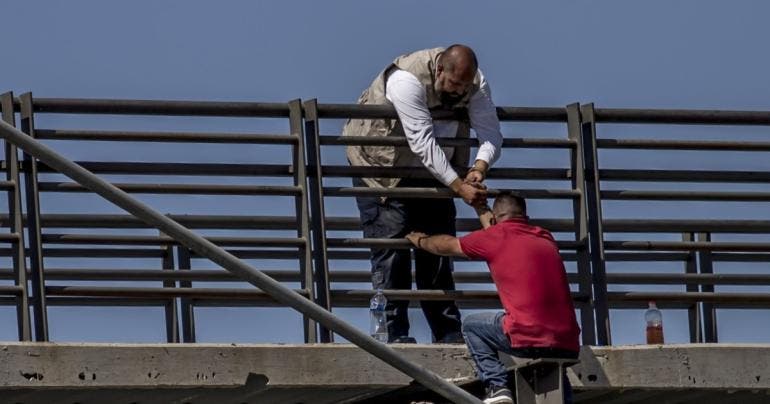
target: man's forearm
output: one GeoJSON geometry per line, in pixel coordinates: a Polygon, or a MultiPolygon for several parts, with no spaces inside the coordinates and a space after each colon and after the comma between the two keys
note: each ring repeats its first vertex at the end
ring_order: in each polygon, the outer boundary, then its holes
{"type": "Polygon", "coordinates": [[[487,229],[494,224],[494,214],[488,206],[485,205],[480,207],[476,207],[475,209],[481,223],[483,229],[487,229]]]}
{"type": "Polygon", "coordinates": [[[465,256],[462,252],[458,239],[456,237],[449,235],[434,235],[432,236],[427,236],[421,237],[418,241],[418,247],[426,251],[436,255],[449,256],[465,256]]]}

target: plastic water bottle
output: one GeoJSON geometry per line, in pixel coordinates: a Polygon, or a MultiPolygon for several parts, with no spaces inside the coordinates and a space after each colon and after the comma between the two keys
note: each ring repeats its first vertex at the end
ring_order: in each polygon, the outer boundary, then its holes
{"type": "Polygon", "coordinates": [[[648,308],[645,313],[646,327],[646,336],[647,344],[663,344],[664,342],[662,319],[662,313],[657,307],[655,301],[650,301],[648,308]]]}
{"type": "Polygon", "coordinates": [[[386,298],[381,289],[378,289],[375,295],[370,299],[370,335],[375,339],[381,342],[386,343],[388,340],[388,333],[386,313],[387,298],[386,298]]]}

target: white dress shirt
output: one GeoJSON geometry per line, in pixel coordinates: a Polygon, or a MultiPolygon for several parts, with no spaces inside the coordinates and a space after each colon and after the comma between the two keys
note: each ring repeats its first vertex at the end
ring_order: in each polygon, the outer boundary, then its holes
{"type": "MultiPolygon", "coordinates": [[[[447,186],[459,177],[450,164],[453,149],[449,147],[441,148],[436,141],[436,137],[455,137],[458,125],[458,121],[433,121],[427,105],[427,97],[425,89],[415,75],[402,70],[396,70],[391,73],[386,82],[386,97],[394,106],[401,122],[410,148],[431,173],[435,177],[447,186]]],[[[491,166],[498,158],[503,140],[497,115],[491,96],[489,85],[479,70],[480,79],[480,88],[471,98],[468,105],[470,124],[476,133],[480,145],[475,160],[483,160],[491,166]]]]}

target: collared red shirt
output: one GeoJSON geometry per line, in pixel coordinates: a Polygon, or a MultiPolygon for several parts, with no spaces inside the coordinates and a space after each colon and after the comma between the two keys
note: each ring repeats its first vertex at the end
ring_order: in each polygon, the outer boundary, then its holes
{"type": "Polygon", "coordinates": [[[463,253],[471,258],[482,259],[487,262],[505,312],[503,323],[504,331],[509,338],[513,348],[535,347],[540,348],[554,348],[579,351],[579,330],[563,262],[552,234],[541,227],[530,225],[525,218],[514,218],[494,225],[486,229],[473,232],[459,239],[463,253]]]}

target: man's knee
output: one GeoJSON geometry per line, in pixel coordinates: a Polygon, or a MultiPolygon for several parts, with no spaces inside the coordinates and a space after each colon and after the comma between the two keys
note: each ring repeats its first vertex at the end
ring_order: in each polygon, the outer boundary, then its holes
{"type": "Polygon", "coordinates": [[[482,313],[473,313],[465,316],[462,322],[461,329],[463,334],[472,333],[482,325],[485,321],[486,316],[482,313]]]}

